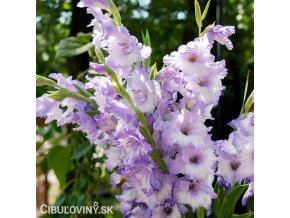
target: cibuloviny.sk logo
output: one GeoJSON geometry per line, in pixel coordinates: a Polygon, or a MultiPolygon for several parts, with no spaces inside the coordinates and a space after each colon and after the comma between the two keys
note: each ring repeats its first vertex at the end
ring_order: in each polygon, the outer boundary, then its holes
{"type": "Polygon", "coordinates": [[[40,213],[43,214],[113,214],[113,206],[101,206],[95,201],[93,205],[94,206],[49,206],[45,204],[42,204],[40,207],[40,213]]]}

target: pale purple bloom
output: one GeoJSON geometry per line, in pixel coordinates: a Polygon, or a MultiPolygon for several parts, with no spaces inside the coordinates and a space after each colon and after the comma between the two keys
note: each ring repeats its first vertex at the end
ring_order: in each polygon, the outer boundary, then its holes
{"type": "Polygon", "coordinates": [[[172,66],[182,71],[184,74],[189,75],[195,74],[196,75],[207,73],[208,69],[208,66],[213,63],[214,59],[214,57],[210,52],[210,48],[211,50],[212,46],[208,41],[206,37],[196,38],[195,40],[188,43],[179,47],[177,52],[173,52],[169,55],[166,55],[163,60],[166,66],[172,66]]]}
{"type": "Polygon", "coordinates": [[[238,159],[241,164],[236,173],[237,178],[240,180],[251,177],[253,177],[254,173],[254,117],[253,113],[248,113],[242,115],[238,118],[230,123],[231,126],[235,127],[236,131],[233,132],[233,142],[238,151],[238,159]]]}
{"type": "Polygon", "coordinates": [[[176,178],[176,176],[171,174],[165,174],[158,171],[154,171],[150,178],[150,183],[153,190],[152,192],[148,193],[140,192],[138,197],[138,201],[146,203],[147,206],[151,209],[159,205],[172,197],[172,193],[171,195],[173,183],[175,182],[176,178]]]}
{"type": "Polygon", "coordinates": [[[232,50],[233,49],[233,45],[231,41],[227,38],[230,36],[235,33],[235,27],[233,26],[225,26],[217,25],[213,28],[209,29],[207,33],[209,40],[210,40],[212,44],[214,39],[216,41],[223,45],[227,45],[226,46],[228,50],[232,50]]]}
{"type": "Polygon", "coordinates": [[[137,137],[131,135],[124,134],[124,135],[119,137],[118,142],[120,143],[118,146],[122,147],[124,151],[126,154],[126,159],[123,161],[125,161],[127,165],[133,165],[143,156],[145,157],[149,155],[152,151],[152,147],[145,141],[144,141],[137,137]]]}
{"type": "Polygon", "coordinates": [[[91,144],[96,144],[96,139],[98,138],[99,132],[97,129],[98,124],[97,124],[96,120],[91,117],[86,113],[84,111],[80,110],[80,111],[74,113],[72,119],[71,123],[76,124],[78,124],[78,127],[74,128],[75,131],[81,131],[86,134],[86,136],[90,141],[91,144]]]}
{"type": "Polygon", "coordinates": [[[166,100],[161,100],[157,109],[154,113],[155,122],[154,122],[153,126],[154,130],[160,130],[162,131],[168,129],[177,118],[178,116],[178,112],[176,111],[172,111],[170,107],[168,107],[168,101],[166,100]],[[162,107],[167,107],[165,108],[162,107]]]}
{"type": "Polygon", "coordinates": [[[116,197],[120,202],[121,200],[120,209],[120,210],[124,217],[131,217],[128,215],[130,215],[132,211],[131,210],[138,205],[135,204],[135,200],[137,197],[138,192],[137,189],[135,189],[133,185],[127,182],[122,185],[122,190],[123,190],[121,195],[117,195],[116,197]]]}
{"type": "MultiPolygon", "coordinates": [[[[229,186],[233,186],[235,182],[242,182],[246,179],[252,181],[253,181],[254,171],[254,133],[253,113],[249,113],[247,114],[243,114],[236,119],[230,122],[230,125],[235,128],[235,131],[231,133],[228,140],[220,141],[216,142],[218,158],[218,169],[216,174],[223,178],[223,183],[226,184],[228,183],[229,186]]],[[[251,194],[251,191],[248,192],[251,194]]]]}
{"type": "Polygon", "coordinates": [[[214,154],[213,155],[213,150],[209,147],[205,145],[194,145],[190,144],[180,149],[182,150],[176,155],[174,160],[169,161],[169,163],[167,164],[169,172],[174,174],[178,174],[180,173],[186,175],[188,178],[193,179],[207,179],[209,175],[212,175],[214,171],[213,172],[213,167],[216,160],[216,158],[214,154]]]}
{"type": "Polygon", "coordinates": [[[96,8],[88,8],[88,12],[94,15],[95,18],[90,25],[94,26],[93,35],[93,43],[97,49],[101,48],[107,51],[109,55],[106,58],[106,63],[118,73],[122,77],[126,77],[127,72],[130,72],[132,64],[136,62],[141,61],[149,57],[151,53],[151,47],[145,46],[138,42],[137,38],[131,35],[127,29],[123,26],[118,26],[114,25],[112,19],[106,15],[104,15],[100,9],[96,8]]]}
{"type": "Polygon", "coordinates": [[[172,205],[169,203],[164,204],[166,205],[156,207],[152,214],[152,218],[165,218],[163,217],[170,218],[180,218],[181,216],[181,212],[180,214],[179,209],[177,205],[177,204],[172,205]]]}
{"type": "Polygon", "coordinates": [[[117,95],[117,93],[112,84],[112,83],[109,78],[101,76],[97,76],[93,78],[86,76],[86,78],[88,81],[85,85],[86,89],[94,89],[95,93],[94,92],[94,97],[91,97],[96,103],[98,106],[98,110],[104,112],[106,105],[107,107],[108,102],[111,102],[117,95]]]}
{"type": "Polygon", "coordinates": [[[97,122],[99,129],[102,133],[110,135],[110,136],[114,134],[116,130],[118,121],[115,117],[108,113],[101,113],[94,116],[94,120],[97,122]]]}
{"type": "Polygon", "coordinates": [[[104,64],[101,64],[90,62],[90,66],[91,68],[89,72],[89,73],[94,74],[102,74],[106,72],[106,68],[105,68],[104,64]]]}
{"type": "Polygon", "coordinates": [[[110,183],[114,189],[115,187],[116,189],[116,185],[117,185],[121,182],[122,178],[122,176],[116,173],[112,173],[114,174],[111,174],[110,183]]]}
{"type": "Polygon", "coordinates": [[[162,135],[167,141],[168,143],[172,144],[176,143],[181,147],[188,145],[190,143],[197,144],[201,144],[207,133],[207,128],[200,120],[200,116],[191,112],[187,110],[183,109],[176,119],[172,124],[169,129],[165,130],[162,135]]]}
{"type": "Polygon", "coordinates": [[[162,90],[172,93],[179,91],[180,92],[185,91],[184,84],[184,76],[180,73],[178,69],[171,67],[165,67],[165,68],[159,71],[156,77],[156,79],[157,81],[161,82],[161,86],[162,90]]]}
{"type": "Polygon", "coordinates": [[[112,145],[103,152],[106,154],[107,158],[105,161],[106,168],[110,171],[112,171],[115,167],[119,166],[123,166],[123,160],[126,156],[125,152],[121,147],[113,146],[112,145]]]}
{"type": "Polygon", "coordinates": [[[124,135],[130,135],[134,136],[138,138],[140,138],[140,140],[144,140],[144,138],[140,132],[139,133],[138,126],[139,122],[135,115],[135,119],[128,120],[121,118],[118,119],[118,123],[116,127],[116,130],[114,135],[114,139],[116,139],[124,137],[124,135]]]}
{"type": "Polygon", "coordinates": [[[129,121],[129,120],[131,121],[136,118],[135,112],[132,109],[128,103],[128,102],[122,99],[118,101],[118,100],[107,101],[105,106],[104,109],[105,111],[113,113],[116,117],[120,118],[121,117],[126,120],[129,121]]]}
{"type": "Polygon", "coordinates": [[[254,129],[254,113],[250,112],[249,113],[240,115],[239,117],[233,120],[229,123],[230,126],[236,130],[238,130],[244,134],[246,136],[253,135],[254,129]]]}
{"type": "Polygon", "coordinates": [[[108,35],[114,27],[112,19],[110,18],[108,14],[103,14],[101,10],[98,8],[92,8],[90,7],[86,10],[95,17],[91,22],[90,26],[93,26],[93,40],[92,42],[95,46],[98,49],[102,48],[102,41],[108,37],[108,35]]]}
{"type": "Polygon", "coordinates": [[[113,68],[122,67],[120,68],[130,69],[132,64],[136,62],[141,61],[149,57],[151,53],[151,47],[145,46],[138,42],[137,38],[131,35],[125,27],[121,26],[115,26],[109,30],[106,37],[102,42],[102,48],[108,51],[109,55],[106,58],[106,63],[113,68]]]}
{"type": "Polygon", "coordinates": [[[217,104],[222,91],[224,88],[222,85],[221,79],[225,77],[227,73],[227,69],[225,67],[225,62],[223,61],[219,61],[221,62],[216,62],[212,64],[212,65],[208,67],[208,71],[203,74],[186,78],[188,82],[186,86],[186,88],[196,95],[197,99],[198,97],[199,102],[202,102],[207,105],[212,104],[217,104]]]}
{"type": "Polygon", "coordinates": [[[60,106],[60,102],[58,102],[50,98],[48,98],[48,94],[44,94],[44,95],[36,99],[36,116],[39,117],[44,117],[46,118],[45,122],[48,123],[54,120],[58,120],[61,116],[62,114],[62,110],[58,107],[60,106]]]}
{"type": "Polygon", "coordinates": [[[188,204],[192,207],[193,213],[198,208],[203,207],[208,210],[211,210],[211,202],[213,198],[214,200],[217,196],[213,189],[211,185],[212,181],[190,180],[188,181],[184,180],[180,180],[175,183],[173,190],[173,195],[177,200],[179,203],[188,204]]]}
{"type": "Polygon", "coordinates": [[[76,92],[78,91],[76,87],[73,84],[74,81],[77,82],[79,81],[72,80],[72,76],[66,78],[60,73],[53,73],[49,75],[49,78],[51,78],[57,81],[57,84],[62,87],[71,91],[76,92]]]}
{"type": "Polygon", "coordinates": [[[238,159],[241,164],[239,168],[237,169],[236,176],[239,180],[241,180],[245,178],[253,177],[254,173],[254,148],[253,141],[247,143],[246,144],[240,145],[238,157],[238,159]]]}
{"type": "Polygon", "coordinates": [[[124,168],[121,169],[122,175],[129,180],[127,181],[133,183],[134,183],[135,187],[142,192],[147,195],[151,195],[154,191],[154,189],[152,186],[152,177],[154,176],[153,172],[156,167],[156,166],[153,161],[146,157],[142,158],[138,158],[134,165],[129,165],[124,168]]]}
{"type": "MultiPolygon", "coordinates": [[[[75,110],[82,111],[86,109],[87,103],[83,101],[71,98],[66,98],[59,102],[49,98],[49,95],[45,94],[37,99],[36,105],[37,109],[37,116],[41,117],[45,117],[47,123],[56,120],[58,125],[62,125],[70,123],[75,123],[75,110]],[[61,110],[60,107],[66,108],[65,112],[61,110]]],[[[49,77],[56,80],[58,85],[73,92],[78,92],[78,89],[73,85],[76,84],[83,88],[85,88],[84,84],[78,81],[72,80],[72,77],[65,78],[62,74],[58,73],[59,74],[53,73],[49,75],[49,77]]]]}
{"type": "Polygon", "coordinates": [[[132,100],[136,107],[140,109],[140,110],[145,113],[147,112],[151,114],[157,105],[161,97],[160,85],[156,81],[152,80],[149,79],[149,75],[146,71],[144,67],[138,67],[133,71],[131,76],[127,78],[127,90],[132,99],[132,100]]]}
{"type": "Polygon", "coordinates": [[[77,6],[80,7],[90,7],[103,9],[108,10],[110,7],[109,2],[106,0],[80,0],[80,1],[77,6]]]}
{"type": "Polygon", "coordinates": [[[235,178],[235,174],[240,165],[240,163],[238,160],[236,155],[231,154],[221,151],[219,152],[218,161],[218,170],[216,174],[220,176],[225,180],[226,180],[232,188],[237,181],[237,179],[235,178]]]}

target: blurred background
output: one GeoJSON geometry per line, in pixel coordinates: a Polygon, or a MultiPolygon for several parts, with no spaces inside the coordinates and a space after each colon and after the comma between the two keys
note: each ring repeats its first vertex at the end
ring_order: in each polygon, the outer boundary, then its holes
{"type": "MultiPolygon", "coordinates": [[[[37,117],[37,155],[36,159],[37,169],[37,209],[41,204],[58,205],[92,205],[94,201],[98,201],[100,205],[114,205],[114,215],[106,215],[106,217],[120,217],[116,200],[113,196],[120,193],[119,187],[115,190],[110,187],[109,180],[109,175],[103,165],[104,159],[102,150],[97,150],[86,141],[83,134],[72,131],[73,126],[57,127],[55,123],[45,125],[43,119],[37,117]]],[[[36,17],[36,41],[37,45],[36,56],[36,74],[44,76],[60,72],[67,76],[71,75],[75,79],[83,80],[88,68],[89,61],[96,61],[93,48],[87,44],[92,40],[91,36],[92,28],[87,27],[92,19],[91,15],[86,14],[86,10],[77,7],[78,0],[37,0],[36,17]]],[[[230,37],[234,45],[234,49],[230,52],[223,46],[216,45],[213,50],[216,60],[225,59],[227,63],[228,75],[222,82],[226,88],[217,107],[212,112],[215,119],[207,124],[213,126],[212,136],[214,140],[227,138],[232,129],[226,124],[239,115],[243,99],[247,73],[250,72],[249,87],[249,93],[253,89],[254,61],[254,0],[212,0],[211,5],[204,24],[204,28],[215,21],[219,24],[236,26],[236,34],[230,37]]],[[[129,29],[130,33],[142,41],[141,31],[149,30],[152,46],[152,61],[157,63],[158,69],[162,67],[163,56],[175,50],[181,45],[193,40],[198,34],[194,16],[194,0],[114,0],[120,11],[123,24],[129,29]]],[[[250,208],[253,212],[253,199],[250,199],[246,209],[237,204],[236,213],[246,212],[250,208]]],[[[37,98],[50,89],[46,87],[39,87],[36,92],[37,98]]],[[[202,11],[208,1],[200,0],[202,11]]],[[[45,215],[44,217],[67,217],[64,215],[45,215]]]]}

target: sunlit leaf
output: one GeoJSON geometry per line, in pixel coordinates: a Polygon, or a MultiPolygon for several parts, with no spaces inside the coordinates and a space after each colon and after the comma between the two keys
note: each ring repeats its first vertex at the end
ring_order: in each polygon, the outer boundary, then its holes
{"type": "Polygon", "coordinates": [[[65,99],[66,98],[72,98],[85,101],[86,102],[90,104],[94,104],[94,101],[81,95],[81,94],[73,92],[69,90],[62,88],[59,90],[54,92],[48,96],[48,97],[57,101],[61,101],[65,99]]]}
{"type": "Polygon", "coordinates": [[[249,71],[247,75],[245,87],[243,100],[242,107],[240,113],[241,114],[245,113],[245,103],[247,94],[249,79],[249,71]]]}
{"type": "Polygon", "coordinates": [[[207,4],[206,5],[205,9],[202,14],[201,20],[204,20],[207,14],[210,4],[211,0],[208,0],[207,4]]]}
{"type": "Polygon", "coordinates": [[[56,82],[48,78],[38,75],[36,75],[36,84],[37,88],[39,86],[43,86],[45,85],[53,87],[59,87],[56,82]]]}
{"type": "Polygon", "coordinates": [[[150,73],[149,78],[150,76],[150,80],[156,79],[155,78],[158,72],[156,65],[156,62],[152,67],[150,73]]]}
{"type": "Polygon", "coordinates": [[[250,112],[251,109],[254,103],[254,89],[249,96],[245,104],[245,112],[250,112]]]}
{"type": "MultiPolygon", "coordinates": [[[[142,30],[142,34],[143,44],[147,46],[151,47],[151,42],[149,33],[148,29],[146,29],[146,33],[145,36],[142,30]]],[[[147,59],[143,61],[143,64],[147,70],[149,69],[151,61],[151,54],[147,59]]]]}
{"type": "Polygon", "coordinates": [[[195,0],[195,16],[196,22],[199,28],[199,35],[201,32],[201,28],[202,24],[201,13],[200,4],[199,6],[198,0],[195,0]]]}
{"type": "Polygon", "coordinates": [[[55,48],[56,52],[56,58],[64,58],[76,56],[82,54],[86,52],[90,49],[94,47],[92,43],[90,42],[88,42],[84,43],[84,35],[79,35],[79,39],[78,37],[69,37],[62,40],[60,42],[55,48]]]}
{"type": "Polygon", "coordinates": [[[112,14],[117,25],[121,25],[121,17],[118,9],[113,1],[114,0],[108,0],[110,7],[109,12],[112,14]]]}

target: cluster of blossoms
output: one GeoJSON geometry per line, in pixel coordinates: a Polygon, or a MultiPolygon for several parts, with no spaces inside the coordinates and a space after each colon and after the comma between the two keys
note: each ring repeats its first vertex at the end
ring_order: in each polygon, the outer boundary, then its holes
{"type": "Polygon", "coordinates": [[[91,24],[94,28],[93,33],[93,43],[98,51],[102,51],[107,54],[103,63],[91,63],[90,74],[86,76],[87,82],[84,84],[69,77],[65,78],[60,74],[51,74],[49,77],[57,81],[57,86],[78,94],[80,88],[91,94],[90,101],[68,97],[60,101],[54,100],[47,93],[37,99],[37,116],[46,118],[46,123],[56,120],[58,125],[71,124],[77,124],[76,130],[84,132],[91,143],[104,148],[104,152],[107,158],[104,164],[111,173],[111,183],[114,188],[123,179],[127,180],[122,186],[123,194],[116,196],[120,203],[120,209],[124,217],[180,217],[188,211],[185,205],[190,205],[193,211],[201,207],[206,208],[209,215],[211,211],[211,201],[217,197],[212,186],[216,174],[220,184],[229,189],[237,182],[250,181],[250,187],[244,197],[244,201],[253,194],[253,113],[243,115],[231,123],[235,130],[226,141],[213,142],[209,133],[211,129],[203,123],[208,119],[213,119],[210,113],[212,108],[218,104],[219,98],[224,88],[221,81],[228,73],[224,61],[215,62],[215,58],[210,52],[215,40],[230,49],[234,48],[228,37],[234,33],[234,27],[229,26],[225,27],[218,25],[209,29],[206,33],[185,45],[180,46],[178,50],[164,57],[165,67],[157,73],[155,78],[150,78],[151,66],[148,70],[141,64],[151,55],[151,48],[140,43],[124,26],[116,24],[109,14],[104,14],[102,10],[110,11],[109,1],[83,0],[78,5],[87,8],[88,13],[92,14],[94,18],[91,24]],[[140,117],[136,112],[136,107],[143,115],[148,129],[154,143],[148,139],[140,127],[140,117]],[[129,98],[116,89],[116,82],[108,73],[108,68],[117,74],[117,83],[121,84],[129,98]],[[168,170],[161,169],[153,157],[156,153],[168,170]]]}
{"type": "Polygon", "coordinates": [[[249,187],[242,200],[242,204],[245,205],[248,198],[254,194],[254,128],[254,113],[247,113],[246,115],[242,115],[235,120],[230,122],[230,126],[236,130],[231,133],[228,140],[216,142],[216,149],[218,157],[218,169],[217,173],[218,179],[219,184],[224,187],[228,190],[237,182],[242,183],[246,181],[249,183],[249,187]]]}

